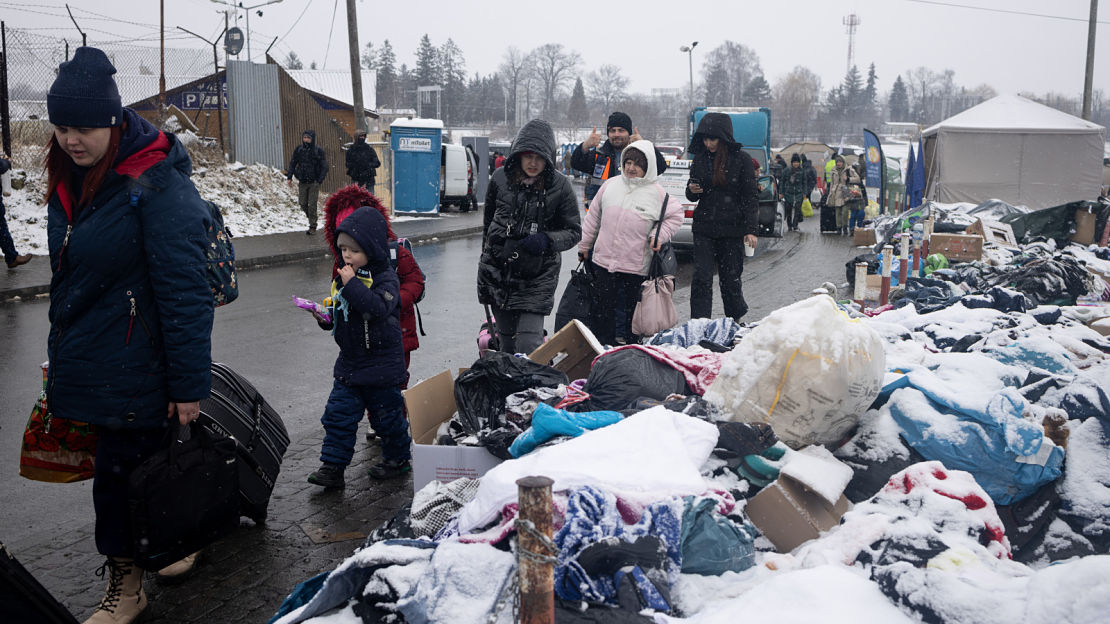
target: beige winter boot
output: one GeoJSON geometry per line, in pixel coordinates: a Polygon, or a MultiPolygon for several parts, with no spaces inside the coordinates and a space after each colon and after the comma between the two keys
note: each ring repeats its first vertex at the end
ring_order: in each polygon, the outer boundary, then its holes
{"type": "Polygon", "coordinates": [[[195,569],[200,552],[199,551],[191,554],[178,561],[171,564],[159,570],[155,574],[157,580],[163,582],[174,582],[183,580],[195,569]]]}
{"type": "Polygon", "coordinates": [[[97,609],[84,624],[128,624],[136,620],[147,605],[147,599],[142,586],[143,570],[137,567],[131,559],[109,557],[104,565],[97,570],[97,575],[103,577],[106,569],[109,575],[108,584],[105,595],[97,609]]]}

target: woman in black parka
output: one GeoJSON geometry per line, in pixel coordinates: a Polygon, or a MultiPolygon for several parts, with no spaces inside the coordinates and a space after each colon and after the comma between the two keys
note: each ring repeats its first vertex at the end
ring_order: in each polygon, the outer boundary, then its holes
{"type": "Polygon", "coordinates": [[[551,125],[542,120],[531,120],[518,132],[504,166],[495,171],[491,179],[484,208],[484,243],[478,269],[477,284],[479,302],[492,307],[499,334],[501,351],[528,353],[542,343],[544,317],[552,311],[561,264],[560,253],[576,245],[581,237],[581,224],[577,199],[570,183],[555,167],[557,146],[551,125]]]}
{"type": "Polygon", "coordinates": [[[691,286],[691,318],[709,318],[712,314],[712,283],[714,271],[718,272],[725,314],[738,321],[749,310],[742,293],[741,276],[743,268],[745,242],[752,247],[756,245],[758,190],[751,158],[733,138],[731,119],[725,113],[707,113],[700,122],[689,147],[693,162],[686,192],[687,199],[698,202],[692,224],[695,270],[691,286]]]}

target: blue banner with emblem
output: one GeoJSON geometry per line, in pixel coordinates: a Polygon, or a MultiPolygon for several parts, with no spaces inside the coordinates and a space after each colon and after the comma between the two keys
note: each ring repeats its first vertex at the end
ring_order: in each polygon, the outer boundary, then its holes
{"type": "Polygon", "coordinates": [[[878,200],[881,212],[886,213],[885,199],[885,160],[879,139],[873,131],[864,128],[864,151],[863,155],[866,179],[865,183],[868,188],[879,189],[878,200]]]}
{"type": "Polygon", "coordinates": [[[870,188],[876,188],[880,187],[882,183],[883,165],[883,155],[880,141],[873,131],[864,129],[864,160],[866,176],[866,186],[870,188]]]}

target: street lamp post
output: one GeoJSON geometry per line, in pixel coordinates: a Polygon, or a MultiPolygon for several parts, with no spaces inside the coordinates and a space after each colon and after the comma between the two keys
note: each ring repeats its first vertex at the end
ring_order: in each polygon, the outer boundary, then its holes
{"type": "Polygon", "coordinates": [[[251,33],[249,25],[249,19],[250,11],[264,6],[281,2],[283,0],[271,0],[250,6],[243,6],[241,2],[239,4],[235,4],[226,0],[211,0],[211,2],[224,5],[229,6],[237,10],[244,9],[246,16],[246,40],[248,52],[248,63],[251,59],[251,50],[250,45],[251,37],[251,33]]]}
{"type": "Polygon", "coordinates": [[[688,102],[690,110],[693,110],[693,81],[692,58],[693,49],[699,44],[696,40],[689,45],[690,46],[684,45],[680,47],[680,51],[688,53],[689,61],[689,81],[690,81],[688,102]]]}

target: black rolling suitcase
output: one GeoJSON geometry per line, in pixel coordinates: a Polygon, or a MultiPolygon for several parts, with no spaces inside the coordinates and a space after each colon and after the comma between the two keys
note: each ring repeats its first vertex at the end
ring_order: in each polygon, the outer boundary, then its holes
{"type": "Polygon", "coordinates": [[[836,222],[836,208],[823,204],[822,203],[820,210],[820,230],[823,232],[833,232],[837,231],[836,222]]]}
{"type": "Polygon", "coordinates": [[[0,622],[30,622],[46,624],[79,624],[74,616],[52,596],[16,558],[0,542],[0,622]]]}
{"type": "Polygon", "coordinates": [[[279,472],[282,460],[290,440],[282,419],[249,382],[224,364],[212,363],[212,388],[210,397],[200,402],[200,422],[209,432],[236,439],[242,514],[257,522],[263,521],[267,514],[268,502],[279,472]]]}

